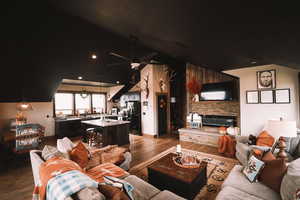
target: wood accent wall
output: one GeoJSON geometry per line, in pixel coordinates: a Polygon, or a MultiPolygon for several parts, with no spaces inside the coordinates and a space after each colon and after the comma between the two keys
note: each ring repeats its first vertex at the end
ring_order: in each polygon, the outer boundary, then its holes
{"type": "MultiPolygon", "coordinates": [[[[239,100],[233,101],[205,101],[195,102],[191,101],[191,96],[187,89],[187,97],[186,101],[188,106],[186,106],[187,110],[186,115],[190,112],[198,112],[199,114],[210,115],[220,115],[237,116],[237,121],[238,127],[240,124],[240,107],[239,100]]],[[[238,93],[239,89],[238,88],[239,82],[238,78],[233,77],[220,72],[215,71],[197,66],[189,63],[187,63],[186,68],[186,83],[187,83],[194,78],[200,83],[200,85],[208,83],[213,83],[229,81],[234,81],[236,86],[237,86],[236,91],[238,93]]],[[[236,93],[237,98],[240,96],[237,94],[236,93]]]]}

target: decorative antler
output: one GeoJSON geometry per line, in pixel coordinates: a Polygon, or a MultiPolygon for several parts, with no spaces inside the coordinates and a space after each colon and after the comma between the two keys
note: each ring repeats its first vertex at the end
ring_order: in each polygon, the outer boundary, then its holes
{"type": "Polygon", "coordinates": [[[144,91],[146,92],[146,99],[148,99],[149,95],[149,89],[148,85],[149,79],[149,72],[146,76],[146,78],[144,78],[145,84],[146,84],[145,87],[144,91]]]}
{"type": "Polygon", "coordinates": [[[166,73],[166,77],[167,81],[171,82],[172,81],[173,81],[177,73],[175,72],[176,71],[167,66],[164,66],[164,72],[166,73]]]}

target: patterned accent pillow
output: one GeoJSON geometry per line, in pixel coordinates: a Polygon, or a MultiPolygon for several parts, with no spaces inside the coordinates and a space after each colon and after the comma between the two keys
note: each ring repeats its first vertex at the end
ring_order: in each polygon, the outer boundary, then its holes
{"type": "Polygon", "coordinates": [[[264,162],[258,159],[254,156],[252,155],[249,159],[247,164],[244,168],[242,172],[247,178],[250,182],[252,182],[256,181],[258,175],[263,168],[264,166],[264,162]]]}
{"type": "Polygon", "coordinates": [[[42,151],[42,158],[46,161],[55,156],[62,157],[68,159],[69,159],[69,158],[68,154],[63,154],[62,152],[58,151],[59,150],[55,147],[49,145],[45,145],[42,151]]]}
{"type": "Polygon", "coordinates": [[[75,146],[69,138],[65,137],[62,139],[58,139],[57,142],[57,148],[60,152],[67,153],[71,151],[74,147],[75,146]]]}

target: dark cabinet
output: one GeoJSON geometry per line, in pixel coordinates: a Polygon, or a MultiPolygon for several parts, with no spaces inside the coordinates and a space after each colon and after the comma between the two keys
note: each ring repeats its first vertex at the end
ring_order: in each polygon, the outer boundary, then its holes
{"type": "Polygon", "coordinates": [[[64,120],[62,121],[56,121],[55,124],[55,134],[57,138],[70,137],[82,136],[84,133],[84,131],[81,125],[81,120],[64,120]]]}
{"type": "Polygon", "coordinates": [[[102,135],[102,142],[103,146],[112,145],[117,145],[121,146],[122,145],[128,144],[130,143],[129,138],[129,124],[123,124],[111,126],[102,127],[90,125],[86,125],[84,124],[82,125],[86,128],[84,129],[91,128],[96,128],[102,135]]]}

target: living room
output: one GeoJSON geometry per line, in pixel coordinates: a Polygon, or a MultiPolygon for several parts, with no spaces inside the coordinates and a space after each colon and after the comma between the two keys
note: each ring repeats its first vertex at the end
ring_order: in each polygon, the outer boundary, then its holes
{"type": "Polygon", "coordinates": [[[258,6],[243,4],[221,3],[217,6],[203,2],[142,2],[86,1],[51,0],[40,2],[31,0],[24,2],[12,1],[7,3],[4,13],[1,63],[6,72],[1,79],[0,110],[0,199],[193,199],[197,200],[204,199],[300,199],[300,187],[299,84],[299,59],[296,54],[300,31],[295,25],[300,17],[288,15],[294,9],[288,5],[287,12],[281,10],[281,5],[262,3],[258,6]],[[69,192],[53,185],[64,179],[73,187],[69,192]],[[53,169],[47,165],[57,163],[53,169]]]}

